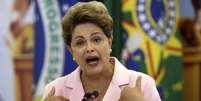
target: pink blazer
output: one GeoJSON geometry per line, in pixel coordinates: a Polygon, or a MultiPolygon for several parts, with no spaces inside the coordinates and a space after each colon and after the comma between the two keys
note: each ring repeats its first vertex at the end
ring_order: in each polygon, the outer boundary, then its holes
{"type": "MultiPolygon", "coordinates": [[[[122,65],[115,57],[115,63],[114,74],[111,82],[104,96],[102,101],[119,101],[122,89],[127,85],[133,86],[134,87],[135,86],[135,82],[138,76],[142,76],[141,87],[142,93],[143,91],[145,101],[161,101],[161,100],[158,93],[156,88],[155,81],[149,76],[145,74],[131,70],[129,70],[122,65]]],[[[70,74],[63,77],[58,78],[47,85],[44,92],[43,99],[45,98],[50,91],[53,85],[55,87],[56,93],[55,91],[55,96],[62,96],[68,99],[70,99],[70,101],[81,101],[81,100],[83,97],[85,92],[84,91],[80,77],[80,67],[77,68],[77,69],[70,74]]]]}

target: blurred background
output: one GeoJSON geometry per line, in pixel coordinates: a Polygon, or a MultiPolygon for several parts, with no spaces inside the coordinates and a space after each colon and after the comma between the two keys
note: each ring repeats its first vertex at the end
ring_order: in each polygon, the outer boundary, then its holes
{"type": "MultiPolygon", "coordinates": [[[[201,101],[201,35],[201,0],[98,0],[106,5],[114,21],[114,35],[112,55],[118,58],[126,66],[130,69],[143,72],[151,76],[155,79],[162,101],[201,101]]],[[[40,101],[45,85],[56,78],[67,74],[73,71],[77,65],[73,60],[71,56],[63,42],[61,35],[61,20],[68,8],[79,1],[86,2],[91,0],[0,0],[0,81],[0,101],[40,101]]]]}

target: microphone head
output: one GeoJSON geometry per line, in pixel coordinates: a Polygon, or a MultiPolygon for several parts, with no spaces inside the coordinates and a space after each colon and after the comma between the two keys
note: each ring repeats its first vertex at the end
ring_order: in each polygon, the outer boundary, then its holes
{"type": "Polygon", "coordinates": [[[92,94],[88,92],[86,94],[85,92],[84,98],[85,96],[88,100],[90,98],[92,94]]]}
{"type": "Polygon", "coordinates": [[[91,93],[87,92],[86,94],[85,92],[83,99],[82,97],[82,101],[88,101],[88,99],[90,99],[92,95],[91,93]]]}
{"type": "Polygon", "coordinates": [[[96,99],[97,96],[98,98],[99,92],[95,90],[96,91],[91,92],[93,93],[91,94],[95,96],[96,99]]]}

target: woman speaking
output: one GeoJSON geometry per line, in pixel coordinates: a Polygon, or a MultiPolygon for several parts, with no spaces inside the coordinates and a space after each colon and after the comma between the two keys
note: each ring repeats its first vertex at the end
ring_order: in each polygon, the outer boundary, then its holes
{"type": "Polygon", "coordinates": [[[71,7],[63,18],[62,25],[63,33],[62,31],[64,41],[68,49],[71,53],[74,59],[79,65],[76,70],[69,74],[63,77],[60,77],[50,83],[46,86],[43,98],[44,101],[160,101],[160,98],[156,88],[155,81],[149,76],[145,74],[131,70],[129,70],[125,67],[114,57],[110,56],[113,37],[113,21],[106,8],[101,2],[92,1],[90,2],[86,2],[84,3],[80,2],[71,7]]]}

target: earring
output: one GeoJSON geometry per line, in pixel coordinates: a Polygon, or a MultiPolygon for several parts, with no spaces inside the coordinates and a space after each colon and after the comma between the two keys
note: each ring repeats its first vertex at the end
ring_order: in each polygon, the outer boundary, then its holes
{"type": "Polygon", "coordinates": [[[111,52],[112,52],[112,49],[108,50],[111,52]]]}
{"type": "Polygon", "coordinates": [[[75,58],[73,57],[74,62],[75,60],[75,58]]]}

